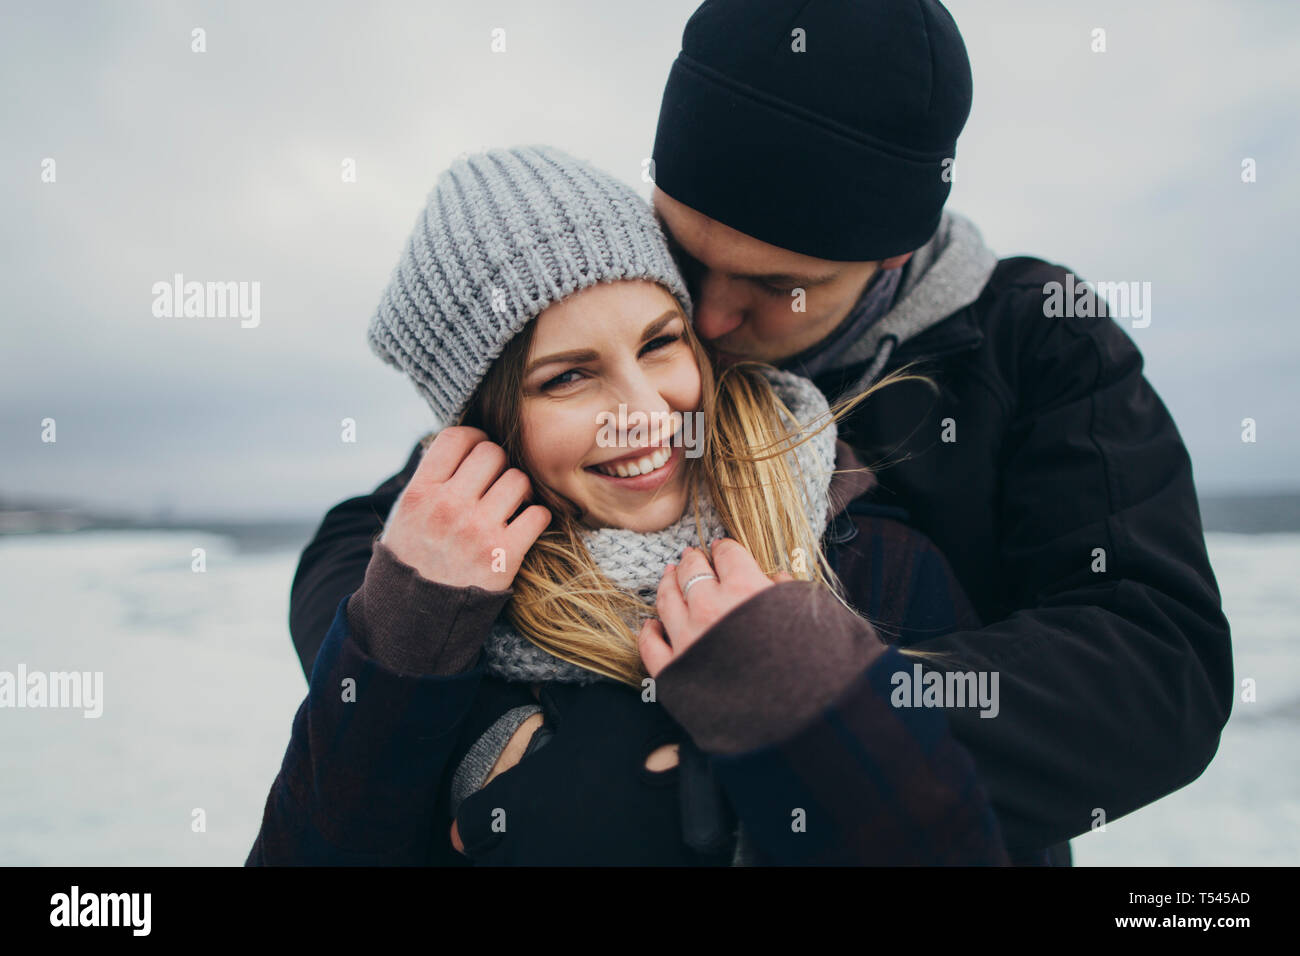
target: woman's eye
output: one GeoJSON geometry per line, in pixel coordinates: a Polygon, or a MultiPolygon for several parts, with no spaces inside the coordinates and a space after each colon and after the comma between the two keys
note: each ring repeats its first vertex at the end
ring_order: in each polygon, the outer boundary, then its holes
{"type": "Polygon", "coordinates": [[[762,287],[767,293],[772,295],[787,296],[793,293],[794,289],[785,287],[775,286],[763,282],[762,287]]]}
{"type": "Polygon", "coordinates": [[[543,391],[547,391],[565,386],[570,385],[579,380],[579,374],[578,370],[570,370],[556,376],[544,383],[541,387],[543,391]],[[575,376],[570,379],[569,376],[575,376]]]}
{"type": "Polygon", "coordinates": [[[673,343],[679,340],[681,336],[677,334],[660,336],[647,343],[642,350],[642,354],[664,348],[673,343]]]}

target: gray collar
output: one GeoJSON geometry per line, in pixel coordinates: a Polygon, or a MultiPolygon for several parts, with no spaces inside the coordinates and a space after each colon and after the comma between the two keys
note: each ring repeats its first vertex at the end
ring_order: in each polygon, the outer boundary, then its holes
{"type": "Polygon", "coordinates": [[[808,349],[780,363],[779,367],[807,377],[814,377],[833,367],[838,355],[863,335],[867,329],[891,309],[901,282],[902,267],[876,271],[850,312],[829,335],[808,349]]]}
{"type": "Polygon", "coordinates": [[[914,254],[905,267],[892,308],[835,357],[829,368],[841,369],[872,360],[867,372],[850,391],[861,391],[875,380],[894,348],[966,307],[978,298],[997,264],[997,255],[985,244],[977,226],[960,214],[945,209],[935,235],[914,254]]]}

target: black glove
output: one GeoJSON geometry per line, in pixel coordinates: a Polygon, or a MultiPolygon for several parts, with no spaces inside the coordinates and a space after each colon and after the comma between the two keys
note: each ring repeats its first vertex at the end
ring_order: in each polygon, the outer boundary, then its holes
{"type": "Polygon", "coordinates": [[[541,706],[528,685],[504,680],[495,676],[488,675],[482,678],[473,703],[459,727],[456,745],[450,754],[447,763],[447,783],[470,749],[495,722],[509,711],[524,705],[541,706]]]}
{"type": "Polygon", "coordinates": [[[725,865],[730,860],[730,844],[709,852],[696,851],[684,842],[680,792],[681,766],[658,772],[644,766],[648,755],[664,744],[692,745],[688,736],[657,702],[643,702],[639,690],[607,680],[588,685],[547,684],[540,693],[547,725],[534,736],[524,759],[462,802],[455,819],[465,852],[475,865],[725,865]]]}

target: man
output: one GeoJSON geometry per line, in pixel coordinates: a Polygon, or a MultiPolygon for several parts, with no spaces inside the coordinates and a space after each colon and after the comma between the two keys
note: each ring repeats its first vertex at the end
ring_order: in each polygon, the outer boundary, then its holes
{"type": "MultiPolygon", "coordinates": [[[[1000,700],[993,720],[972,707],[947,710],[955,734],[973,756],[1014,856],[1054,846],[1056,862],[1069,863],[1067,840],[1144,805],[1194,780],[1210,762],[1231,708],[1233,685],[1229,630],[1205,547],[1190,460],[1170,414],[1142,374],[1142,355],[1115,323],[1087,288],[1073,318],[1048,318],[1044,303],[1052,282],[1067,286],[1067,269],[1032,258],[997,259],[968,220],[945,211],[957,141],[971,105],[971,75],[964,45],[950,14],[936,0],[805,3],[779,0],[708,0],[691,17],[666,85],[653,154],[654,206],[682,259],[696,304],[695,326],[723,357],[762,359],[810,376],[832,400],[855,394],[907,364],[936,383],[905,381],[879,390],[840,429],[865,462],[879,467],[877,502],[898,505],[944,552],[986,626],[921,643],[960,658],[963,669],[998,675],[1000,700]]],[[[290,624],[307,673],[340,599],[359,587],[376,533],[419,459],[418,447],[405,469],[368,495],[336,506],[304,553],[293,587],[290,624]]]]}

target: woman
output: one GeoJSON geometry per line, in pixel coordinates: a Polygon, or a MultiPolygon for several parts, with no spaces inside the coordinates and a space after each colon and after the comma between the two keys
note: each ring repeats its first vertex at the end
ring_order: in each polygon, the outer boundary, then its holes
{"type": "MultiPolygon", "coordinates": [[[[647,205],[620,183],[554,149],[497,150],[460,161],[438,181],[371,326],[375,352],[409,375],[442,424],[384,529],[360,590],[339,603],[248,863],[439,863],[460,849],[478,863],[1006,863],[998,827],[970,764],[937,712],[890,707],[890,685],[912,665],[847,605],[820,545],[829,522],[844,526],[844,503],[863,489],[861,469],[832,489],[832,470],[848,463],[824,399],[807,380],[748,364],[716,376],[690,326],[691,300],[647,205]],[[551,735],[538,735],[535,695],[547,703],[551,735]]],[[[915,573],[890,574],[878,559],[850,552],[840,573],[853,604],[905,594],[880,623],[915,628],[915,573]]],[[[921,628],[978,625],[937,552],[910,536],[944,609],[921,628]]]]}

